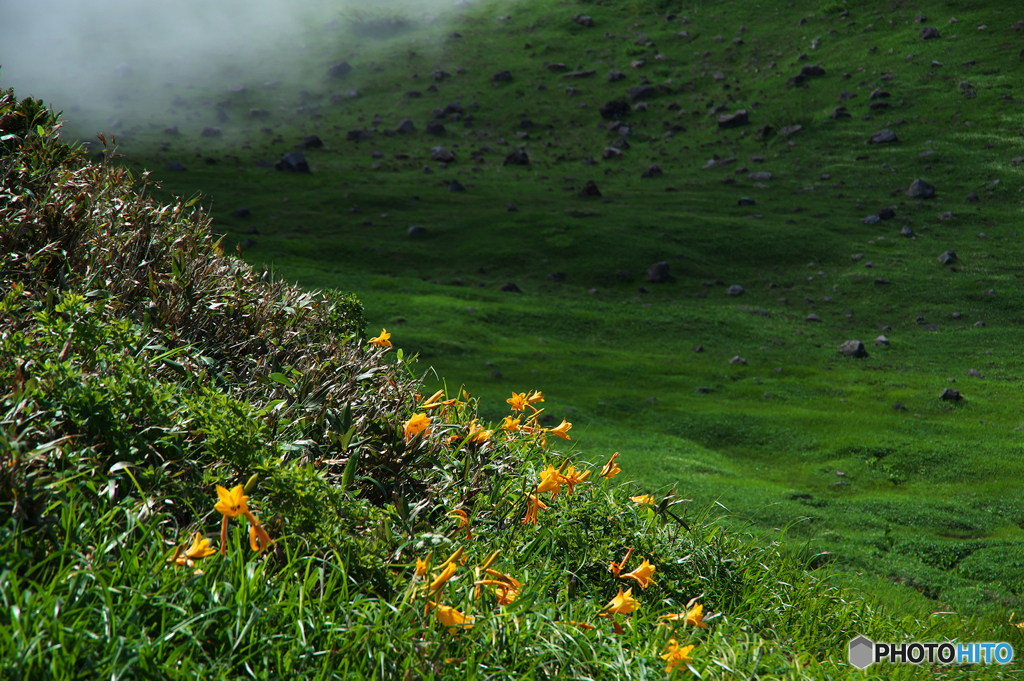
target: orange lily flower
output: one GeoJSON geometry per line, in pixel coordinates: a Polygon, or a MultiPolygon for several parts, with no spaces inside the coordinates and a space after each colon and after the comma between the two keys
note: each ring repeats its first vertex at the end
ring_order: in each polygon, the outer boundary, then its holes
{"type": "Polygon", "coordinates": [[[429,435],[431,419],[424,413],[417,413],[408,420],[404,427],[404,434],[408,443],[411,439],[421,432],[429,435]]]}
{"type": "Polygon", "coordinates": [[[379,347],[391,347],[392,343],[388,339],[390,338],[391,334],[386,331],[386,329],[382,329],[381,334],[377,337],[369,339],[369,342],[379,347]]]}
{"type": "Polygon", "coordinates": [[[529,497],[528,507],[526,515],[521,522],[524,524],[537,524],[537,518],[538,510],[546,510],[548,507],[536,496],[531,494],[529,497]]]}
{"type": "Polygon", "coordinates": [[[548,429],[547,431],[556,436],[568,441],[568,440],[572,439],[567,435],[567,431],[571,429],[572,425],[563,418],[562,422],[556,427],[552,429],[548,429]]]}
{"type": "Polygon", "coordinates": [[[453,561],[448,563],[440,574],[436,576],[427,589],[431,592],[435,592],[441,589],[452,577],[455,573],[457,569],[455,561],[453,561]]]}
{"type": "Polygon", "coordinates": [[[707,625],[703,621],[703,608],[702,604],[697,604],[691,609],[684,612],[664,615],[659,619],[665,619],[671,621],[685,620],[686,625],[707,629],[707,625]]]}
{"type": "Polygon", "coordinates": [[[467,616],[454,608],[449,606],[443,605],[430,601],[427,606],[427,609],[435,609],[435,618],[444,625],[453,628],[449,631],[454,631],[454,627],[467,629],[473,627],[472,620],[475,619],[471,616],[467,616]]]}
{"type": "MultiPolygon", "coordinates": [[[[689,654],[695,646],[691,645],[680,647],[677,642],[673,637],[668,643],[665,653],[661,657],[666,660],[667,665],[666,669],[666,673],[671,674],[677,666],[691,661],[689,654]]],[[[688,666],[684,670],[689,671],[688,666]]]]}
{"type": "Polygon", "coordinates": [[[654,505],[654,499],[652,495],[639,495],[631,497],[631,499],[635,504],[640,505],[654,505]]]}
{"type": "Polygon", "coordinates": [[[609,566],[609,570],[617,577],[619,576],[621,571],[623,570],[633,551],[633,547],[629,547],[626,556],[618,563],[612,561],[609,566]]]}
{"type": "Polygon", "coordinates": [[[523,411],[527,403],[527,397],[525,393],[513,393],[511,398],[507,399],[506,402],[511,405],[511,407],[514,412],[523,411]]]}
{"type": "Polygon", "coordinates": [[[616,614],[627,614],[632,613],[635,609],[637,602],[631,595],[631,588],[624,593],[620,587],[617,596],[612,599],[604,608],[603,616],[608,616],[616,614]]]}
{"type": "Polygon", "coordinates": [[[466,539],[468,540],[472,538],[470,524],[468,516],[465,510],[459,509],[454,510],[449,513],[459,519],[459,527],[461,528],[466,527],[466,539]]]}
{"type": "Polygon", "coordinates": [[[602,469],[601,474],[604,478],[609,479],[620,473],[622,469],[614,462],[619,455],[616,451],[602,469]]]}
{"type": "Polygon", "coordinates": [[[650,564],[645,557],[640,566],[631,572],[620,576],[624,579],[632,579],[636,581],[642,589],[646,589],[651,584],[655,583],[651,576],[656,569],[654,565],[650,564]]]}
{"type": "Polygon", "coordinates": [[[570,466],[563,475],[563,481],[568,488],[569,495],[573,492],[575,485],[580,484],[588,479],[593,471],[587,471],[585,472],[581,470],[577,471],[573,466],[570,466]]]}

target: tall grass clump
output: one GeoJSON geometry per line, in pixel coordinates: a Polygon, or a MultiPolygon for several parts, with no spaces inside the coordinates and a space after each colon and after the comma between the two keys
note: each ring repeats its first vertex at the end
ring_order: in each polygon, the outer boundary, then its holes
{"type": "MultiPolygon", "coordinates": [[[[629,472],[629,453],[589,461],[560,452],[553,445],[571,441],[571,423],[542,427],[544,395],[537,389],[512,394],[500,425],[481,422],[477,402],[464,387],[421,395],[419,377],[386,330],[368,339],[359,302],[352,295],[302,291],[223,253],[209,231],[209,217],[185,201],[162,206],[147,198],[148,179],[106,162],[95,163],[60,141],[58,116],[36,100],[17,100],[11,90],[0,95],[0,288],[0,603],[0,677],[12,679],[143,678],[634,678],[693,673],[703,678],[821,678],[846,676],[845,643],[859,632],[880,641],[927,637],[929,623],[891,618],[831,584],[828,575],[808,570],[816,557],[782,549],[782,537],[727,532],[707,510],[689,508],[684,489],[647,493],[614,479],[629,472]]],[[[894,668],[888,678],[911,677],[917,668],[894,668]]],[[[953,679],[959,670],[935,669],[953,679]]]]}

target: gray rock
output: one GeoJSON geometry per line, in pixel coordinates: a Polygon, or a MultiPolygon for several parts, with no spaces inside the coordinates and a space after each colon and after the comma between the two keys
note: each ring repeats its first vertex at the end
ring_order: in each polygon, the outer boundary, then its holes
{"type": "Polygon", "coordinates": [[[413,225],[408,228],[407,233],[410,236],[421,236],[427,233],[426,228],[418,225],[413,225]]]}
{"type": "Polygon", "coordinates": [[[583,189],[577,195],[581,197],[598,197],[602,196],[596,184],[593,180],[588,180],[583,189]]]}
{"type": "Polygon", "coordinates": [[[410,119],[405,119],[400,122],[396,128],[396,132],[403,134],[413,132],[415,128],[414,124],[410,119]]]}
{"type": "Polygon", "coordinates": [[[179,162],[172,162],[165,164],[164,169],[171,171],[186,171],[187,167],[183,164],[179,162]]]}
{"type": "Polygon", "coordinates": [[[955,252],[951,251],[946,251],[938,256],[938,260],[944,265],[949,265],[958,262],[958,258],[955,252]]]}
{"type": "Polygon", "coordinates": [[[738,200],[737,205],[742,206],[751,206],[756,205],[755,200],[748,197],[742,197],[738,200]]]}
{"type": "Polygon", "coordinates": [[[646,279],[648,282],[655,283],[662,283],[668,280],[669,276],[669,266],[667,262],[662,261],[654,264],[648,269],[646,279]]]}
{"type": "Polygon", "coordinates": [[[515,150],[508,154],[504,160],[503,165],[529,165],[530,163],[529,156],[525,150],[515,150]]]}
{"type": "Polygon", "coordinates": [[[612,69],[609,73],[607,77],[607,82],[615,82],[626,78],[625,74],[618,70],[612,69]]]}
{"type": "Polygon", "coordinates": [[[858,358],[868,357],[868,354],[864,345],[860,340],[848,340],[840,345],[839,352],[849,357],[858,358]]]}
{"type": "Polygon", "coordinates": [[[732,285],[726,291],[728,295],[734,296],[738,296],[744,294],[744,288],[740,285],[732,285]]]}
{"type": "Polygon", "coordinates": [[[802,129],[802,126],[798,124],[783,126],[779,131],[780,136],[787,137],[798,132],[802,129]]]}
{"type": "Polygon", "coordinates": [[[884,335],[880,335],[874,340],[875,346],[889,346],[890,342],[888,338],[884,335]]]}
{"type": "Polygon", "coordinates": [[[912,228],[908,225],[904,225],[901,229],[901,235],[908,238],[914,238],[915,234],[912,228]]]}
{"type": "Polygon", "coordinates": [[[430,149],[430,158],[435,161],[446,162],[451,162],[455,160],[455,155],[444,147],[442,146],[438,146],[430,149]]]}
{"type": "Polygon", "coordinates": [[[861,223],[868,224],[879,224],[882,220],[876,215],[869,215],[862,219],[861,223]]]}
{"type": "Polygon", "coordinates": [[[848,118],[852,117],[852,116],[845,106],[838,106],[830,114],[833,119],[848,118]]]}
{"type": "Polygon", "coordinates": [[[737,355],[727,361],[729,364],[740,365],[747,365],[747,360],[737,355]]]}
{"type": "Polygon", "coordinates": [[[222,133],[221,127],[209,126],[203,129],[200,133],[201,137],[220,137],[222,133]]]}
{"type": "Polygon", "coordinates": [[[492,75],[492,82],[496,83],[503,82],[510,82],[513,78],[511,72],[507,70],[504,70],[497,72],[492,75]]]}
{"type": "Polygon", "coordinates": [[[664,173],[658,164],[654,163],[649,166],[641,175],[642,178],[651,178],[662,177],[664,173]]]}
{"type": "Polygon", "coordinates": [[[425,129],[428,134],[439,135],[445,134],[446,130],[444,125],[439,121],[435,120],[431,120],[426,124],[425,129]]]}
{"type": "Polygon", "coordinates": [[[334,78],[342,78],[353,70],[351,66],[346,60],[333,65],[328,68],[328,76],[334,78]]]}
{"type": "Polygon", "coordinates": [[[768,181],[772,179],[772,173],[768,172],[758,171],[760,172],[753,172],[748,174],[746,178],[757,181],[768,181]]]}
{"type": "Polygon", "coordinates": [[[622,151],[614,147],[606,147],[602,152],[602,158],[608,160],[619,159],[622,155],[622,151]]]}
{"type": "Polygon", "coordinates": [[[507,282],[501,286],[500,290],[503,292],[522,293],[521,289],[514,283],[510,282],[507,282]]]}
{"type": "Polygon", "coordinates": [[[627,96],[634,101],[642,99],[646,99],[654,97],[658,94],[656,89],[649,85],[642,85],[629,88],[627,92],[627,96]]]}
{"type": "Polygon", "coordinates": [[[620,100],[611,100],[599,108],[599,112],[602,117],[607,120],[616,120],[628,114],[630,110],[630,106],[627,102],[620,100]]]}
{"type": "Polygon", "coordinates": [[[810,322],[820,323],[822,321],[820,317],[812,313],[805,316],[805,321],[810,322]]]}
{"type": "Polygon", "coordinates": [[[962,395],[960,394],[958,390],[950,388],[944,388],[940,394],[939,399],[943,401],[959,401],[963,399],[962,395]]]}
{"type": "Polygon", "coordinates": [[[286,172],[299,173],[311,173],[307,160],[301,152],[292,152],[284,155],[280,161],[276,163],[274,167],[278,170],[286,172]]]}
{"type": "Polygon", "coordinates": [[[465,186],[461,184],[458,180],[453,179],[450,183],[448,187],[448,192],[463,192],[466,190],[465,186]]]}
{"type": "Polygon", "coordinates": [[[906,191],[906,196],[913,198],[921,198],[926,199],[935,197],[935,186],[921,179],[915,179],[910,185],[906,191]]]}
{"type": "Polygon", "coordinates": [[[871,135],[868,141],[869,144],[873,144],[894,143],[899,141],[895,133],[888,129],[884,129],[872,135],[871,135]]]}
{"type": "Polygon", "coordinates": [[[366,141],[372,139],[370,133],[362,129],[355,129],[347,131],[346,140],[349,141],[366,141]]]}
{"type": "Polygon", "coordinates": [[[919,38],[923,40],[932,39],[937,39],[941,37],[936,27],[929,27],[925,26],[927,27],[923,27],[919,34],[919,38]]]}
{"type": "Polygon", "coordinates": [[[984,378],[983,374],[974,369],[969,369],[967,373],[968,373],[969,376],[977,378],[984,378]]]}
{"type": "Polygon", "coordinates": [[[719,128],[729,128],[738,127],[749,123],[747,111],[745,110],[739,110],[734,113],[721,115],[716,118],[719,128]]]}

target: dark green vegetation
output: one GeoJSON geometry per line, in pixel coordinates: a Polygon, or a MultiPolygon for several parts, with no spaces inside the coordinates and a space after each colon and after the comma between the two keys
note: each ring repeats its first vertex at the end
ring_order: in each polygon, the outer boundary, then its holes
{"type": "MultiPolygon", "coordinates": [[[[795,547],[807,540],[816,566],[835,559],[844,576],[902,614],[945,611],[943,636],[959,636],[962,616],[981,614],[974,639],[1021,641],[1005,618],[1024,609],[1020,435],[1022,367],[1014,349],[1023,314],[1017,302],[1022,181],[1015,158],[1024,156],[1020,30],[1005,3],[852,6],[846,18],[839,3],[673,5],[653,2],[611,4],[525,2],[442,12],[435,24],[384,14],[365,35],[317,30],[307,42],[307,75],[264,90],[274,66],[251,72],[242,64],[192,88],[170,87],[158,111],[125,123],[117,143],[126,163],[153,170],[163,197],[202,194],[226,249],[253,237],[243,257],[307,286],[358,292],[372,332],[387,326],[394,341],[454,387],[464,383],[480,400],[481,417],[498,420],[512,391],[543,389],[549,413],[572,420],[580,457],[596,461],[621,450],[620,464],[649,491],[676,489],[702,509],[715,501],[759,530],[788,525],[795,547]],[[615,139],[597,109],[641,80],[668,86],[622,119],[633,131],[621,158],[602,160],[601,151],[615,139]],[[305,149],[314,172],[295,176],[253,164],[276,159],[314,133],[332,150],[305,149]],[[438,138],[423,132],[433,109],[458,101],[472,122],[443,120],[448,132],[438,138]],[[720,104],[750,113],[749,125],[722,130],[707,111],[720,104]],[[921,200],[904,194],[918,177],[936,185],[937,197],[921,200]],[[849,338],[866,342],[870,356],[853,360],[836,351],[849,338]],[[659,260],[670,263],[670,281],[647,284],[644,272],[659,260]],[[566,79],[544,62],[598,71],[590,78],[566,79]],[[787,86],[802,66],[820,61],[827,73],[787,86]],[[530,166],[502,166],[505,155],[521,145],[530,156],[530,166]],[[342,81],[326,76],[326,67],[345,58],[355,67],[342,81]],[[455,153],[456,161],[441,169],[428,153],[437,144],[455,153]],[[897,217],[870,226],[860,220],[892,204],[897,217]],[[843,89],[858,96],[843,102],[852,118],[830,118],[843,89]],[[883,127],[899,135],[894,144],[865,145],[883,127]],[[610,203],[576,194],[592,178],[610,203]],[[407,116],[418,128],[409,135],[384,136],[407,116]],[[966,399],[951,404],[937,399],[944,387],[958,388],[966,399]],[[941,38],[920,40],[919,11],[941,38]],[[370,129],[370,141],[346,142],[347,130],[370,129]],[[714,156],[737,159],[721,168],[701,168],[714,156]],[[513,80],[492,86],[491,75],[508,68],[513,80]],[[169,161],[185,162],[187,173],[160,170],[169,161]],[[577,12],[593,17],[593,29],[571,21],[577,12]],[[936,260],[947,249],[959,257],[951,267],[936,260]],[[665,176],[639,178],[653,161],[665,176]],[[627,74],[625,81],[605,82],[612,67],[627,74]],[[223,128],[219,139],[199,135],[212,124],[223,128]],[[436,68],[451,74],[428,92],[436,68]],[[499,292],[504,282],[516,282],[523,294],[499,292]],[[269,111],[266,120],[248,118],[251,107],[269,111]],[[772,125],[776,134],[754,139],[761,125],[772,125]],[[406,234],[412,224],[427,228],[418,239],[406,234]],[[725,294],[733,283],[745,287],[742,297],[725,294]],[[772,172],[771,180],[748,179],[756,171],[772,172]],[[868,101],[875,87],[891,96],[868,101]],[[870,342],[884,332],[888,348],[870,342]],[[456,178],[467,191],[447,191],[456,178]]],[[[84,111],[71,122],[81,134],[107,126],[84,111]]],[[[124,82],[124,104],[131,109],[131,81],[124,82]]]]}

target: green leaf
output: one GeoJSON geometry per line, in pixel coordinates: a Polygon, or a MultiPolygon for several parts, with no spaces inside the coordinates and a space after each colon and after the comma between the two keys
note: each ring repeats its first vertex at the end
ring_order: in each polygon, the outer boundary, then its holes
{"type": "Polygon", "coordinates": [[[342,478],[341,486],[343,490],[349,489],[354,481],[359,457],[359,450],[354,450],[351,455],[348,462],[344,470],[342,478]]]}
{"type": "Polygon", "coordinates": [[[294,389],[294,384],[287,376],[282,373],[274,372],[269,375],[270,379],[278,383],[294,389]]]}

